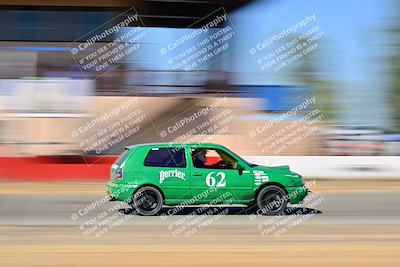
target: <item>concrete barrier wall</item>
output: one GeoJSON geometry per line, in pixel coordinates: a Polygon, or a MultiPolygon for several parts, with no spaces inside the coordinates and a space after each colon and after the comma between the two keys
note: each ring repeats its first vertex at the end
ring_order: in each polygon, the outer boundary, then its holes
{"type": "Polygon", "coordinates": [[[242,158],[244,158],[250,162],[257,164],[269,166],[289,165],[292,171],[302,174],[307,178],[324,179],[400,179],[400,157],[392,156],[307,156],[280,156],[276,157],[268,156],[247,156],[242,158]]]}
{"type": "MultiPolygon", "coordinates": [[[[269,166],[289,165],[291,170],[301,174],[309,179],[400,179],[400,157],[396,157],[340,156],[281,156],[277,157],[261,156],[248,156],[244,158],[250,162],[262,165],[269,166]]],[[[116,156],[99,157],[93,156],[86,157],[84,160],[81,156],[61,158],[51,157],[0,157],[0,181],[28,181],[32,182],[41,181],[108,181],[111,164],[116,160],[116,156]]]]}

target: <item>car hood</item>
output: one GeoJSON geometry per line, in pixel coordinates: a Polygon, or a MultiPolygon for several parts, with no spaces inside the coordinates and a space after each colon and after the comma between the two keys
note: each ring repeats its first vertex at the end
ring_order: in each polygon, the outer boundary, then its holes
{"type": "Polygon", "coordinates": [[[288,165],[276,166],[271,167],[263,166],[258,165],[258,166],[253,167],[253,170],[257,170],[270,171],[278,172],[289,173],[290,171],[290,167],[288,165]]]}
{"type": "Polygon", "coordinates": [[[253,174],[258,177],[265,178],[260,181],[264,182],[266,176],[268,177],[268,181],[274,181],[279,182],[287,186],[302,186],[304,183],[302,176],[296,173],[291,171],[288,165],[283,165],[285,166],[275,166],[271,167],[263,166],[256,166],[252,168],[253,170],[253,174]]]}

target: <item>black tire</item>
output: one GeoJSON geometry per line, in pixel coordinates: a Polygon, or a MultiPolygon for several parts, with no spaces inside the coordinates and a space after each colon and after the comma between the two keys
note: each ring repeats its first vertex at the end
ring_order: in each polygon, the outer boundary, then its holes
{"type": "Polygon", "coordinates": [[[256,197],[256,201],[257,209],[258,214],[271,215],[277,215],[282,213],[286,209],[288,202],[288,198],[286,193],[281,187],[274,185],[270,185],[261,189],[258,193],[256,197]]]}
{"type": "Polygon", "coordinates": [[[136,211],[140,215],[146,216],[150,216],[157,215],[161,209],[163,205],[163,196],[159,190],[151,186],[144,186],[136,191],[133,196],[131,205],[136,211]]]}

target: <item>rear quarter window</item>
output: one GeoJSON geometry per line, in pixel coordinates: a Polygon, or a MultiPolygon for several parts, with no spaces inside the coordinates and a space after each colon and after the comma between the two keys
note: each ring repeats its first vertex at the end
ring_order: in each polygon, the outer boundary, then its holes
{"type": "Polygon", "coordinates": [[[158,167],[168,167],[185,168],[186,166],[186,162],[185,153],[184,149],[180,148],[152,148],[148,153],[145,159],[144,164],[145,166],[158,167]]]}

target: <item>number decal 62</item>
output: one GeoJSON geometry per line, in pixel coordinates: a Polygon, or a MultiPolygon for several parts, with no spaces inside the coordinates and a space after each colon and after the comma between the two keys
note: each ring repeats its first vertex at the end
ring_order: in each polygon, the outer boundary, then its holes
{"type": "Polygon", "coordinates": [[[210,172],[206,177],[205,181],[208,187],[213,187],[215,186],[219,188],[221,187],[225,187],[226,186],[226,182],[225,177],[226,176],[224,172],[210,172]]]}

